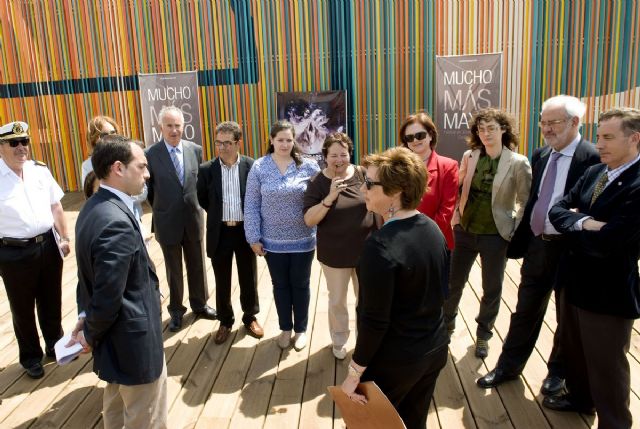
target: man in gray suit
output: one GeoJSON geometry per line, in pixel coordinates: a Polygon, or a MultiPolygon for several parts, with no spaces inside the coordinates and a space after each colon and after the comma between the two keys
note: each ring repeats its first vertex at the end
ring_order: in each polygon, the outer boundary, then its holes
{"type": "Polygon", "coordinates": [[[186,308],[183,304],[183,293],[184,289],[182,263],[183,251],[186,266],[189,291],[189,301],[192,311],[198,316],[210,319],[216,319],[216,311],[206,304],[208,297],[204,258],[203,238],[204,230],[203,212],[197,201],[196,184],[199,165],[202,161],[202,149],[199,145],[182,139],[184,120],[182,111],[173,105],[162,109],[159,114],[162,137],[161,141],[147,149],[146,153],[150,175],[148,183],[148,198],[153,210],[153,224],[155,236],[161,247],[163,253],[170,292],[170,302],[168,308],[171,318],[169,330],[173,332],[180,330],[186,308]]]}

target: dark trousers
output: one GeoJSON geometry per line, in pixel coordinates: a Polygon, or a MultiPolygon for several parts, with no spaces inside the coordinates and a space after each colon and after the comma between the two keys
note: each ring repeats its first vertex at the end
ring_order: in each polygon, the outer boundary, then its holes
{"type": "Polygon", "coordinates": [[[189,241],[185,234],[182,243],[175,245],[168,245],[160,244],[165,263],[167,280],[170,292],[170,302],[168,306],[168,310],[171,316],[181,316],[186,312],[186,308],[183,304],[184,290],[182,259],[183,251],[186,268],[189,292],[189,301],[191,309],[195,312],[202,311],[207,303],[208,295],[204,258],[204,249],[202,240],[193,241],[189,241]]]}
{"type": "Polygon", "coordinates": [[[594,406],[597,412],[599,429],[629,429],[632,424],[632,416],[629,409],[630,401],[630,367],[626,356],[629,350],[633,320],[609,315],[593,313],[564,302],[564,323],[561,340],[566,360],[566,382],[572,402],[586,408],[594,406]]]}
{"type": "Polygon", "coordinates": [[[387,362],[380,362],[372,361],[363,374],[361,381],[374,381],[385,394],[396,409],[408,429],[425,429],[430,402],[432,398],[438,376],[441,370],[446,364],[448,353],[448,347],[444,346],[420,359],[409,363],[387,362]]]}
{"type": "Polygon", "coordinates": [[[212,265],[216,282],[216,307],[220,324],[229,327],[233,326],[235,320],[231,300],[232,262],[235,253],[240,291],[240,301],[243,314],[242,321],[246,326],[256,319],[255,315],[259,312],[259,306],[257,290],[257,264],[256,257],[246,240],[243,225],[229,227],[223,224],[221,227],[219,241],[212,260],[212,265]]]}
{"type": "Polygon", "coordinates": [[[277,253],[269,252],[265,255],[272,281],[274,297],[279,320],[279,326],[282,331],[289,331],[293,330],[297,333],[306,332],[307,328],[310,297],[310,279],[311,267],[315,251],[296,253],[277,253]]]}
{"type": "Polygon", "coordinates": [[[452,331],[455,327],[455,319],[458,313],[458,306],[471,269],[476,257],[480,255],[482,270],[482,284],[483,294],[480,304],[480,310],[476,320],[478,325],[476,334],[478,339],[489,340],[492,336],[492,330],[499,310],[504,272],[506,264],[506,253],[508,242],[497,234],[477,234],[466,232],[459,226],[455,226],[454,231],[456,246],[452,253],[449,283],[449,296],[444,305],[444,315],[447,328],[452,331]]]}
{"type": "MultiPolygon", "coordinates": [[[[524,257],[521,272],[521,280],[518,291],[518,298],[516,310],[512,313],[508,332],[504,341],[502,351],[496,366],[508,374],[517,375],[521,373],[536,344],[544,319],[550,296],[555,284],[559,260],[565,248],[565,244],[562,240],[552,241],[545,241],[538,237],[530,240],[527,251],[524,257]]],[[[561,306],[560,302],[562,294],[556,292],[556,317],[558,325],[554,336],[553,347],[548,360],[548,374],[562,378],[565,377],[560,340],[560,332],[562,328],[561,306]]]]}
{"type": "Polygon", "coordinates": [[[4,282],[11,309],[14,329],[19,348],[19,359],[22,366],[27,368],[41,361],[43,356],[35,320],[34,309],[34,303],[37,310],[40,328],[47,348],[53,348],[57,340],[62,337],[61,316],[61,283],[63,263],[52,232],[48,232],[43,242],[31,244],[25,247],[8,246],[0,244],[0,273],[4,282]]]}

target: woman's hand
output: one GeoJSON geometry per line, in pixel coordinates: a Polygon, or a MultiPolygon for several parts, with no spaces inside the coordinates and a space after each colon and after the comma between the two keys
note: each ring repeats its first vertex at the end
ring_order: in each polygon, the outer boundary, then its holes
{"type": "Polygon", "coordinates": [[[364,395],[360,394],[355,391],[359,383],[360,379],[361,378],[350,375],[347,375],[341,386],[342,391],[354,402],[362,404],[366,404],[367,400],[364,395]]]}
{"type": "Polygon", "coordinates": [[[263,256],[267,253],[266,252],[263,247],[262,243],[259,242],[251,244],[251,248],[254,253],[258,256],[263,256]]]}
{"type": "Polygon", "coordinates": [[[345,183],[345,179],[338,177],[334,177],[331,182],[330,191],[328,195],[324,198],[324,203],[328,205],[332,205],[336,200],[341,192],[349,186],[345,183]]]}

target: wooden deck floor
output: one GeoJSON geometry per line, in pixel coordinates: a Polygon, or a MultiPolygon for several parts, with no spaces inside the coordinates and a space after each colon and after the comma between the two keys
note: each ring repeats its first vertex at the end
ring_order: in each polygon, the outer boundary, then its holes
{"type": "MultiPolygon", "coordinates": [[[[167,330],[168,314],[164,311],[165,349],[168,370],[169,428],[343,428],[344,424],[326,393],[326,386],[340,383],[344,378],[349,357],[343,361],[336,361],[331,354],[327,317],[327,294],[319,264],[313,264],[309,328],[310,345],[300,352],[280,350],[274,340],[279,332],[268,271],[264,259],[259,260],[259,290],[261,311],[258,316],[265,329],[265,339],[258,340],[246,335],[242,327],[235,326],[230,339],[224,345],[214,345],[213,338],[218,321],[194,320],[190,312],[185,316],[183,331],[172,333],[167,330]]],[[[519,278],[519,263],[510,260],[507,269],[501,307],[489,356],[484,362],[474,357],[475,318],[480,291],[479,266],[475,265],[461,303],[461,318],[451,343],[449,362],[440,375],[429,415],[428,428],[563,428],[585,428],[597,426],[597,421],[592,417],[549,411],[541,407],[540,384],[546,373],[545,361],[550,350],[555,322],[554,311],[549,311],[537,347],[520,379],[492,390],[482,390],[475,385],[475,379],[494,367],[501,348],[501,340],[508,328],[510,312],[515,308],[519,278]]],[[[45,377],[37,381],[27,377],[17,360],[18,352],[5,291],[2,286],[0,295],[0,428],[83,428],[102,427],[100,411],[104,384],[93,374],[91,356],[84,356],[66,366],[58,366],[50,360],[45,361],[45,377]]],[[[76,321],[75,293],[76,281],[76,258],[71,254],[65,261],[63,279],[63,328],[70,330],[76,321]]],[[[640,324],[636,323],[629,356],[633,388],[631,405],[636,427],[640,427],[640,324]]],[[[63,202],[72,227],[82,201],[79,193],[65,195],[63,202]]],[[[164,296],[168,296],[161,250],[154,240],[150,252],[156,263],[164,296]]],[[[213,274],[208,260],[210,303],[215,304],[213,274]]],[[[239,296],[234,274],[234,308],[239,319],[239,296]]],[[[148,212],[143,219],[148,225],[151,216],[148,212]]],[[[354,345],[352,337],[348,346],[351,351],[354,345]]]]}

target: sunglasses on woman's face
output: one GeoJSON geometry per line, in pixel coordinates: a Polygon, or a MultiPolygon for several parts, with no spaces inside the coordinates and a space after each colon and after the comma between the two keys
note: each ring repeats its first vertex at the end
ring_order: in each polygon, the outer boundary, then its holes
{"type": "Polygon", "coordinates": [[[371,190],[372,187],[376,185],[382,185],[382,183],[380,182],[370,180],[367,176],[365,176],[364,181],[365,185],[367,190],[371,190]]]}
{"type": "Polygon", "coordinates": [[[29,146],[30,142],[29,139],[18,139],[17,140],[13,140],[6,142],[11,146],[9,147],[15,148],[19,146],[17,145],[21,145],[26,147],[29,146]]]}
{"type": "Polygon", "coordinates": [[[404,135],[402,139],[404,143],[409,144],[407,143],[411,143],[415,140],[414,139],[418,141],[425,139],[428,133],[425,131],[421,132],[420,132],[413,134],[408,134],[404,135]]]}
{"type": "Polygon", "coordinates": [[[99,135],[100,138],[106,137],[105,136],[117,134],[115,130],[110,130],[112,131],[102,132],[99,135]]]}

